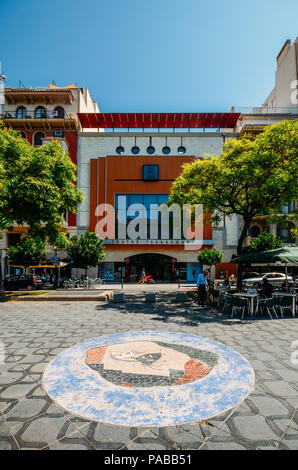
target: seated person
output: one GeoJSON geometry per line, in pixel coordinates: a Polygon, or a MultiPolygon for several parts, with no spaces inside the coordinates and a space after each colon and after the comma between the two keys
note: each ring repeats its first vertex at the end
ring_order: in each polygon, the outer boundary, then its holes
{"type": "Polygon", "coordinates": [[[261,291],[261,295],[266,298],[270,298],[272,295],[274,289],[273,288],[272,284],[269,283],[267,278],[264,278],[262,287],[261,291]]]}
{"type": "Polygon", "coordinates": [[[289,292],[290,288],[290,284],[289,280],[287,283],[286,279],[285,279],[282,284],[282,291],[285,292],[289,292]]]}
{"type": "Polygon", "coordinates": [[[222,285],[221,286],[221,290],[227,292],[230,290],[230,282],[228,278],[225,278],[225,279],[222,285]]]}

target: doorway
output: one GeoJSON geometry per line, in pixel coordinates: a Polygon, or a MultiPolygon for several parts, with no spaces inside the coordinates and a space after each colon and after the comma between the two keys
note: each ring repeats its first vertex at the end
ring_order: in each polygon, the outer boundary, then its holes
{"type": "Polygon", "coordinates": [[[146,275],[151,275],[155,282],[175,282],[176,272],[176,259],[166,255],[158,254],[153,254],[143,254],[131,256],[128,260],[129,262],[129,271],[126,276],[128,282],[136,282],[140,281],[142,269],[145,268],[146,275]]]}

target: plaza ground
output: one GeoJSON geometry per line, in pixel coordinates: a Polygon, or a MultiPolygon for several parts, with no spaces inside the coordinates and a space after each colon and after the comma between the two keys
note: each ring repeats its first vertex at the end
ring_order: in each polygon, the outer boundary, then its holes
{"type": "Polygon", "coordinates": [[[175,303],[175,292],[164,293],[160,288],[155,304],[145,304],[142,291],[126,292],[126,302],[122,304],[92,301],[84,302],[5,302],[0,304],[0,339],[5,345],[5,361],[0,367],[0,449],[119,449],[128,450],[154,449],[158,450],[199,449],[298,449],[298,366],[291,362],[292,342],[298,339],[298,319],[288,318],[276,320],[250,319],[231,319],[226,315],[199,309],[194,301],[183,303],[175,303]],[[63,350],[88,339],[103,335],[119,332],[144,330],[181,332],[206,337],[228,345],[249,360],[256,374],[256,387],[243,403],[229,412],[206,421],[170,427],[156,428],[120,427],[89,421],[71,414],[54,404],[44,391],[42,385],[42,374],[50,361],[63,350]]]}

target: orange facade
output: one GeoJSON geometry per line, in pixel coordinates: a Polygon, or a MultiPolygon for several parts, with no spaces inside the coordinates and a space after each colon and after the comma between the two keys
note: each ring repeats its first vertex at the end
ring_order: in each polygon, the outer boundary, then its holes
{"type": "MultiPolygon", "coordinates": [[[[181,173],[183,164],[193,162],[195,158],[190,156],[109,156],[104,158],[91,159],[90,166],[90,232],[95,231],[95,226],[98,221],[95,212],[96,208],[99,204],[106,203],[114,206],[115,202],[115,194],[169,194],[172,183],[181,173]],[[143,181],[143,165],[148,165],[159,165],[159,177],[158,181],[143,181]]],[[[204,240],[212,240],[212,227],[210,223],[204,225],[204,240]]]]}

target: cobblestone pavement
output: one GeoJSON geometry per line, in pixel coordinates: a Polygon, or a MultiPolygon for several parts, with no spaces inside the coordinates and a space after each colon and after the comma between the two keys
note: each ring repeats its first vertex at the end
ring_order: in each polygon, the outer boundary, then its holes
{"type": "Polygon", "coordinates": [[[127,296],[126,304],[117,304],[100,302],[12,302],[0,304],[0,340],[5,344],[5,361],[0,367],[0,449],[154,449],[158,450],[223,449],[298,449],[298,365],[291,364],[292,342],[298,339],[298,319],[288,318],[277,320],[246,319],[242,321],[199,309],[193,301],[186,303],[175,303],[175,295],[159,293],[156,304],[145,304],[143,296],[127,296]],[[244,402],[230,412],[205,421],[172,427],[146,428],[111,426],[86,420],[69,413],[52,402],[43,390],[41,382],[43,372],[49,362],[64,349],[87,339],[110,333],[142,330],[158,330],[175,331],[203,336],[226,344],[245,356],[251,362],[256,374],[256,389],[244,402]]]}

